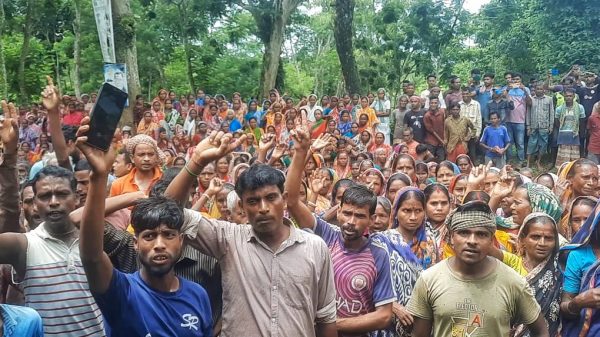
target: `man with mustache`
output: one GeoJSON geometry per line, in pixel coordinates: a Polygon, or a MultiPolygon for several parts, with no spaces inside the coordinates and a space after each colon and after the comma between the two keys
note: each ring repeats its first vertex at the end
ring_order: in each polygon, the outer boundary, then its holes
{"type": "MultiPolygon", "coordinates": [[[[332,225],[317,217],[299,200],[301,178],[311,141],[305,131],[297,129],[293,132],[295,152],[286,181],[286,189],[288,193],[288,210],[301,228],[311,229],[326,242],[332,255],[337,295],[337,320],[336,324],[339,336],[367,336],[369,332],[387,328],[390,324],[392,316],[392,304],[395,300],[391,282],[389,257],[385,249],[372,241],[372,237],[365,237],[364,234],[374,220],[377,198],[370,189],[364,186],[351,186],[344,192],[337,215],[339,227],[332,225]]],[[[315,140],[313,146],[319,148],[319,142],[328,142],[329,136],[315,140]]]]}
{"type": "Polygon", "coordinates": [[[408,303],[407,308],[414,318],[412,337],[447,336],[509,336],[512,324],[525,323],[531,332],[531,336],[549,337],[548,329],[540,308],[526,280],[509,267],[487,255],[493,247],[494,233],[496,229],[495,216],[486,203],[475,201],[460,206],[448,216],[447,223],[455,255],[424,271],[417,281],[412,295],[408,303]],[[492,293],[494,300],[489,300],[492,293]]]}

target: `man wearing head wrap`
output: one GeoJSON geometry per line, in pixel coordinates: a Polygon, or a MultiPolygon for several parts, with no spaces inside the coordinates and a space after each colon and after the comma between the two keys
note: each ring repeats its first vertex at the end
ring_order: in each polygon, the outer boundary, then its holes
{"type": "Polygon", "coordinates": [[[164,161],[164,154],[158,149],[156,141],[152,137],[142,134],[138,134],[127,141],[125,145],[127,152],[130,156],[133,163],[134,167],[127,175],[121,177],[114,181],[111,187],[110,196],[115,196],[131,192],[141,191],[148,195],[153,184],[162,177],[162,172],[160,167],[164,161]]]}
{"type": "Polygon", "coordinates": [[[458,207],[456,211],[448,216],[446,223],[456,255],[445,260],[424,271],[417,281],[407,308],[414,318],[412,337],[447,336],[510,336],[511,324],[525,324],[531,330],[531,336],[549,336],[547,327],[539,305],[525,279],[509,267],[487,255],[493,246],[493,236],[496,228],[493,214],[487,204],[475,200],[458,207]]]}

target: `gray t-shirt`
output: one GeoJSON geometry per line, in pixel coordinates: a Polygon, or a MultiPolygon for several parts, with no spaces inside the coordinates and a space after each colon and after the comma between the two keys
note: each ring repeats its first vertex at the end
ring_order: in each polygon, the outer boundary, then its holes
{"type": "Polygon", "coordinates": [[[467,280],[454,273],[449,267],[448,260],[445,260],[423,272],[417,282],[407,306],[408,311],[413,315],[419,318],[432,321],[433,336],[478,337],[488,336],[509,337],[511,325],[516,323],[531,324],[538,318],[541,310],[524,278],[500,261],[494,260],[496,264],[495,270],[483,279],[475,280],[467,280]]]}

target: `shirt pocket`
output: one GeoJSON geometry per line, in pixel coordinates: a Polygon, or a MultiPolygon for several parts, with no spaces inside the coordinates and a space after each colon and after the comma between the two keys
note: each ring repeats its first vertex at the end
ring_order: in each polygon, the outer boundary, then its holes
{"type": "Polygon", "coordinates": [[[311,305],[311,277],[307,275],[302,275],[297,272],[291,271],[282,271],[280,280],[282,281],[279,285],[280,295],[286,305],[297,310],[301,310],[303,311],[308,310],[311,305]]]}

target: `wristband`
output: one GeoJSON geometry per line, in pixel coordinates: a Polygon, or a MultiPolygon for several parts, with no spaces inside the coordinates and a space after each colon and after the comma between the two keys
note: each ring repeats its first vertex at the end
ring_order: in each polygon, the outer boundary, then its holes
{"type": "Polygon", "coordinates": [[[193,172],[188,168],[188,164],[185,164],[184,167],[185,171],[191,176],[196,178],[200,175],[193,172]]]}

